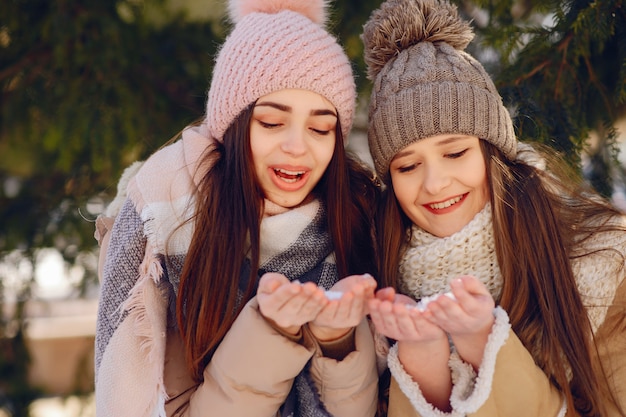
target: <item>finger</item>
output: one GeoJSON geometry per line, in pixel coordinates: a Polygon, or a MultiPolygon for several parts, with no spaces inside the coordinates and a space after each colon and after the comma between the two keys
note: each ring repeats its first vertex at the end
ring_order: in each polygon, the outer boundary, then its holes
{"type": "Polygon", "coordinates": [[[458,320],[461,314],[463,314],[463,310],[460,304],[457,299],[453,299],[445,295],[441,295],[434,300],[430,302],[426,308],[426,311],[430,311],[433,315],[441,319],[446,319],[450,320],[452,316],[458,320]]]}
{"type": "Polygon", "coordinates": [[[300,289],[300,293],[290,298],[283,304],[277,307],[274,313],[274,320],[283,327],[294,325],[302,325],[314,319],[323,307],[325,300],[322,294],[316,293],[310,294],[306,294],[303,289],[300,289]]]}
{"type": "Polygon", "coordinates": [[[257,296],[262,313],[267,316],[274,316],[277,311],[282,307],[301,290],[299,285],[291,283],[283,275],[271,273],[269,274],[264,274],[261,278],[257,292],[257,296]]]}
{"type": "Polygon", "coordinates": [[[376,315],[380,316],[379,307],[381,302],[382,301],[376,298],[372,298],[372,299],[367,300],[367,305],[368,313],[370,316],[370,318],[374,318],[371,316],[376,315]]]}
{"type": "Polygon", "coordinates": [[[361,281],[363,285],[366,296],[373,296],[378,284],[374,277],[372,276],[368,273],[367,273],[362,276],[361,281]]]}
{"type": "Polygon", "coordinates": [[[484,284],[476,278],[472,276],[461,276],[450,283],[453,292],[459,303],[463,309],[470,314],[475,314],[475,313],[485,309],[489,310],[493,308],[495,304],[493,298],[484,284]]]}
{"type": "Polygon", "coordinates": [[[360,319],[363,315],[366,307],[365,298],[367,289],[369,285],[366,281],[364,281],[358,285],[356,285],[350,293],[346,294],[346,301],[349,301],[348,309],[345,311],[346,315],[346,318],[360,319]],[[348,297],[351,295],[353,297],[348,297]]]}
{"type": "Polygon", "coordinates": [[[340,304],[338,300],[334,300],[328,302],[324,307],[315,320],[319,325],[324,326],[328,326],[335,321],[337,314],[338,309],[340,304]]]}
{"type": "Polygon", "coordinates": [[[304,302],[307,296],[299,283],[287,282],[289,283],[282,284],[271,293],[259,295],[264,298],[264,313],[268,314],[284,316],[290,314],[296,314],[304,302]]]}
{"type": "Polygon", "coordinates": [[[301,316],[303,320],[309,321],[315,318],[329,302],[326,298],[323,290],[314,284],[309,285],[303,285],[302,292],[294,302],[294,307],[296,307],[296,311],[294,314],[301,316]]]}
{"type": "Polygon", "coordinates": [[[289,281],[284,275],[277,273],[266,273],[260,278],[257,292],[262,293],[270,293],[274,291],[279,287],[284,284],[289,283],[289,281]]]}
{"type": "Polygon", "coordinates": [[[391,287],[387,287],[376,291],[375,296],[378,299],[382,301],[393,301],[396,295],[396,294],[395,290],[391,287]]]}
{"type": "Polygon", "coordinates": [[[466,275],[465,276],[461,276],[453,280],[452,284],[458,288],[462,288],[468,293],[474,296],[484,295],[488,295],[489,292],[484,284],[474,276],[466,275]]]}
{"type": "Polygon", "coordinates": [[[381,303],[379,311],[380,311],[382,320],[384,323],[385,327],[395,334],[398,334],[399,332],[397,324],[396,317],[393,310],[393,302],[385,301],[381,303]]]}
{"type": "Polygon", "coordinates": [[[353,316],[353,308],[354,296],[352,292],[345,292],[339,300],[332,301],[337,304],[334,310],[333,308],[333,315],[326,317],[333,326],[339,326],[344,327],[348,325],[353,316]]]}
{"type": "Polygon", "coordinates": [[[413,305],[417,304],[415,300],[408,296],[403,294],[396,294],[394,298],[394,303],[408,305],[413,305]]]}
{"type": "Polygon", "coordinates": [[[405,305],[399,304],[394,304],[393,309],[394,314],[396,318],[396,323],[399,333],[404,336],[405,340],[411,339],[415,339],[419,334],[415,325],[415,322],[409,313],[409,309],[405,305]]]}
{"type": "Polygon", "coordinates": [[[356,325],[363,317],[367,312],[367,307],[366,292],[369,292],[370,297],[368,299],[372,299],[375,283],[369,274],[357,277],[361,282],[354,284],[350,290],[345,292],[337,301],[337,307],[332,318],[328,314],[327,318],[334,321],[334,325],[339,325],[343,327],[356,325]]]}
{"type": "Polygon", "coordinates": [[[368,301],[368,307],[371,321],[372,321],[379,332],[387,335],[385,331],[384,323],[382,319],[382,315],[380,311],[380,300],[375,299],[368,301]]]}

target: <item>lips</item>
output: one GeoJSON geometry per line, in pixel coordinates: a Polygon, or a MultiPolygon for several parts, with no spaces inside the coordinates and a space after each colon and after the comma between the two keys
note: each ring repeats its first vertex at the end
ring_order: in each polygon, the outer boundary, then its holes
{"type": "Polygon", "coordinates": [[[438,210],[444,209],[458,203],[459,202],[463,199],[464,195],[461,195],[442,202],[434,203],[432,203],[428,205],[431,209],[438,210]]]}
{"type": "Polygon", "coordinates": [[[288,183],[294,183],[300,180],[306,173],[305,171],[292,171],[284,169],[274,169],[275,176],[288,183]]]}
{"type": "Polygon", "coordinates": [[[423,206],[429,211],[435,214],[445,214],[455,210],[457,205],[465,200],[468,194],[466,193],[461,195],[453,197],[443,201],[431,203],[424,204],[423,206]]]}
{"type": "Polygon", "coordinates": [[[286,192],[298,191],[307,184],[311,171],[303,167],[278,167],[274,166],[269,168],[269,171],[272,183],[279,189],[286,192]]]}

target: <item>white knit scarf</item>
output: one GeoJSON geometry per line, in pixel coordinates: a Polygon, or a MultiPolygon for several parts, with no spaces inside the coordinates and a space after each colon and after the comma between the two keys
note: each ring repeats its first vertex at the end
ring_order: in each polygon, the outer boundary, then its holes
{"type": "Polygon", "coordinates": [[[493,234],[491,204],[487,203],[485,207],[460,231],[448,237],[443,238],[432,235],[415,225],[408,231],[410,238],[399,266],[400,280],[400,290],[405,294],[410,295],[416,299],[448,291],[450,281],[460,275],[474,275],[486,285],[492,295],[497,299],[501,293],[503,282],[502,276],[498,265],[493,234]]]}
{"type": "MultiPolygon", "coordinates": [[[[448,237],[441,238],[433,235],[414,225],[409,231],[410,238],[399,266],[401,292],[417,299],[448,291],[450,281],[460,275],[473,275],[483,282],[496,300],[500,297],[503,285],[503,278],[498,264],[493,233],[491,204],[489,202],[462,230],[448,237]]],[[[594,253],[594,255],[571,259],[573,271],[578,289],[590,319],[594,333],[603,322],[616,291],[625,275],[624,269],[615,253],[602,249],[613,248],[626,256],[626,238],[622,231],[603,232],[575,249],[580,253],[594,253]]],[[[616,217],[615,222],[623,227],[626,223],[626,217],[616,217]]]]}

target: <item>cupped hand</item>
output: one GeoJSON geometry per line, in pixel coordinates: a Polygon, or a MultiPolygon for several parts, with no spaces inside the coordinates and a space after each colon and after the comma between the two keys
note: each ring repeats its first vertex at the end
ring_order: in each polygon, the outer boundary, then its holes
{"type": "Polygon", "coordinates": [[[462,276],[450,282],[451,290],[456,300],[445,296],[441,296],[429,303],[424,314],[428,319],[448,332],[460,356],[468,363],[472,365],[475,369],[479,368],[482,362],[485,348],[495,320],[493,312],[495,305],[493,298],[483,283],[473,276],[462,276]]]}
{"type": "Polygon", "coordinates": [[[324,294],[324,290],[313,283],[290,282],[284,275],[277,273],[266,273],[260,279],[257,294],[257,298],[261,314],[287,333],[297,334],[302,325],[316,318],[319,313],[329,302],[324,294]]]}
{"type": "Polygon", "coordinates": [[[452,336],[469,335],[483,332],[487,329],[491,329],[494,320],[493,311],[495,303],[493,298],[483,283],[473,276],[459,276],[451,281],[450,286],[455,299],[441,296],[429,303],[424,314],[430,320],[448,332],[452,336]]]}
{"type": "Polygon", "coordinates": [[[369,314],[378,332],[388,337],[398,341],[409,342],[427,342],[440,341],[447,338],[445,331],[435,324],[424,317],[424,313],[415,308],[416,304],[415,300],[405,295],[400,294],[396,294],[392,288],[385,288],[378,291],[375,298],[371,299],[368,303],[369,314]]]}
{"type": "Polygon", "coordinates": [[[309,328],[313,334],[318,340],[325,341],[334,340],[346,334],[354,327],[358,325],[367,313],[367,301],[373,298],[377,283],[373,277],[367,273],[363,275],[353,275],[339,280],[331,289],[331,291],[341,293],[340,299],[330,300],[313,321],[308,324],[309,328]]]}

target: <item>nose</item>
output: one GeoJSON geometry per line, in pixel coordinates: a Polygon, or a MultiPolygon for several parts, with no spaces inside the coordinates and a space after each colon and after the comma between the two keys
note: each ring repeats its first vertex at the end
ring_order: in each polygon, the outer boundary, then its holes
{"type": "Polygon", "coordinates": [[[446,172],[445,168],[436,164],[432,164],[425,167],[425,170],[423,183],[423,187],[425,191],[432,195],[436,195],[450,185],[451,181],[451,176],[446,172]]]}
{"type": "Polygon", "coordinates": [[[285,132],[285,136],[281,143],[281,150],[286,153],[294,156],[298,156],[303,155],[306,151],[305,133],[302,129],[294,127],[295,128],[290,129],[285,132]]]}

